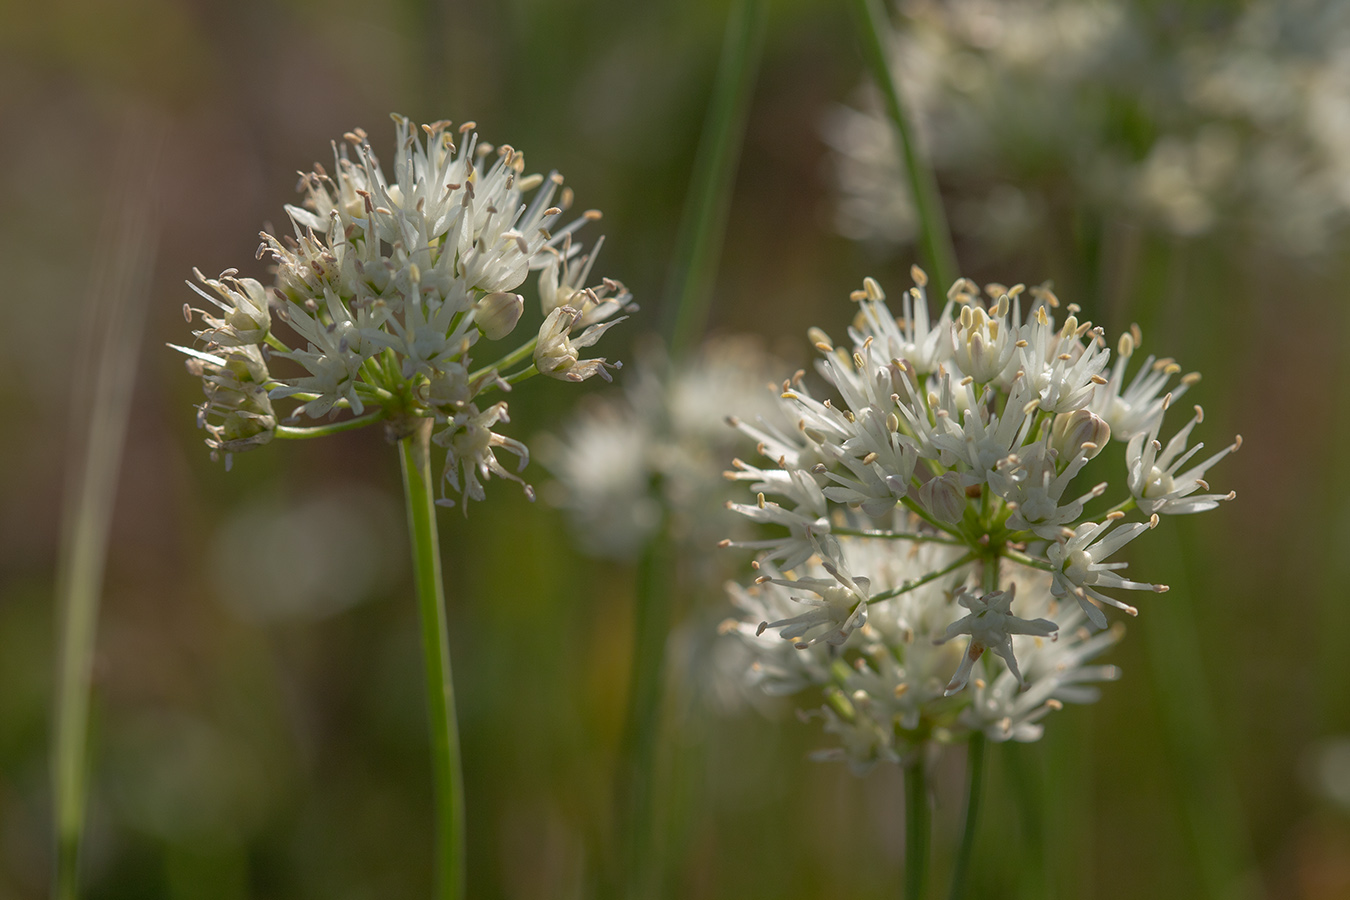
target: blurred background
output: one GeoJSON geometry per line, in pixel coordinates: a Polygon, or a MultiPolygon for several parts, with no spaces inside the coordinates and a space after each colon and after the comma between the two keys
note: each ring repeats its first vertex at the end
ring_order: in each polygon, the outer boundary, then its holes
{"type": "MultiPolygon", "coordinates": [[[[229,473],[209,460],[193,418],[201,387],[164,343],[189,340],[180,312],[193,267],[268,278],[255,253],[259,228],[282,221],[300,171],[332,158],[328,142],[361,125],[385,155],[393,148],[388,114],[476,121],[485,139],[525,149],[531,169],[564,171],[581,207],[604,210],[602,273],[624,280],[644,308],[601,348],[624,360],[657,325],[674,239],[722,39],[725,2],[289,0],[0,1],[0,312],[0,738],[0,898],[45,897],[51,862],[49,764],[56,617],[53,604],[64,486],[88,398],[96,248],[110,240],[107,207],[141,178],[157,196],[154,262],[114,516],[95,668],[86,882],[89,898],[389,898],[429,893],[432,809],[419,643],[395,453],[374,429],[240,455],[229,473]]],[[[1350,898],[1350,425],[1345,343],[1350,257],[1350,19],[1333,3],[1047,3],[909,3],[896,8],[900,76],[947,201],[964,275],[1006,283],[1047,281],[1112,335],[1139,322],[1147,350],[1205,375],[1186,401],[1204,403],[1211,448],[1241,432],[1244,450],[1215,469],[1214,487],[1240,496],[1203,520],[1171,519],[1132,556],[1134,570],[1173,589],[1148,601],[1109,660],[1125,671],[1096,705],[1057,713],[1040,744],[992,748],[990,798],[977,845],[974,896],[1350,898]]],[[[448,510],[440,518],[469,805],[470,894],[482,898],[586,897],[607,860],[612,772],[627,693],[635,574],[632,562],[586,556],[539,463],[528,474],[545,498],[532,506],[501,481],[467,518],[448,510]]],[[[712,303],[711,334],[750,334],[790,372],[807,361],[809,325],[842,335],[852,311],[846,295],[870,273],[895,295],[907,286],[914,230],[848,14],[835,3],[774,0],[712,303]]],[[[902,803],[899,771],[878,769],[864,779],[806,756],[831,740],[784,705],[746,704],[718,683],[716,624],[731,612],[716,581],[747,576],[746,560],[694,541],[681,583],[663,754],[662,845],[671,897],[890,897],[900,893],[902,803]]],[[[513,396],[511,433],[527,441],[566,430],[584,390],[534,382],[513,396]]],[[[954,844],[964,783],[959,753],[936,769],[938,848],[954,844]]]]}

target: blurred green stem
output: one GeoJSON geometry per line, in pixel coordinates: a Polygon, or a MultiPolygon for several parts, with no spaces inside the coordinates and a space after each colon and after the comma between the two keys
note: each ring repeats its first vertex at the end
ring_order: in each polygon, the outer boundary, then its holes
{"type": "Polygon", "coordinates": [[[721,57],[695,161],[665,294],[664,327],[673,360],[678,361],[688,354],[704,334],[712,297],[712,285],[725,235],[735,179],[743,143],[745,125],[759,65],[767,16],[767,0],[734,0],[729,14],[721,57]]]}
{"type": "MultiPolygon", "coordinates": [[[[718,68],[680,224],[665,295],[664,326],[673,363],[683,360],[702,337],[711,303],[712,286],[723,241],[749,106],[759,65],[767,14],[767,0],[736,0],[731,4],[718,68]]],[[[655,835],[658,736],[662,720],[666,644],[673,618],[675,559],[668,532],[668,516],[664,514],[661,527],[645,546],[639,567],[628,709],[616,778],[616,835],[620,870],[612,883],[617,896],[632,900],[657,894],[662,867],[655,835]]],[[[662,497],[660,478],[653,480],[652,495],[662,497]]]]}
{"type": "Polygon", "coordinates": [[[59,613],[59,646],[51,771],[54,800],[55,859],[52,896],[57,900],[74,900],[79,894],[79,867],[88,797],[89,733],[93,665],[100,602],[119,473],[124,448],[149,289],[156,254],[154,174],[165,132],[162,122],[135,115],[126,127],[114,180],[121,187],[110,196],[100,230],[74,375],[74,399],[71,405],[72,444],[78,448],[68,465],[56,594],[59,613]]]}
{"type": "Polygon", "coordinates": [[[1052,896],[1046,857],[1045,820],[1045,794],[1038,768],[1040,746],[1036,745],[1023,745],[1013,740],[1003,744],[1002,761],[1015,796],[1015,804],[1021,819],[1024,868],[1022,882],[1025,888],[1019,896],[1047,898],[1052,896]]]}
{"type": "Polygon", "coordinates": [[[930,842],[931,814],[928,803],[924,757],[925,749],[921,744],[915,751],[913,760],[904,766],[905,820],[905,900],[922,900],[926,885],[930,842]]]}
{"type": "Polygon", "coordinates": [[[412,434],[400,441],[401,461],[412,548],[414,575],[421,621],[432,756],[434,803],[436,813],[437,899],[460,900],[465,896],[465,824],[462,771],[449,649],[444,594],[429,454],[430,420],[423,420],[412,434]]]}
{"type": "Polygon", "coordinates": [[[672,618],[674,561],[668,531],[668,523],[664,517],[659,531],[645,547],[639,565],[629,699],[620,765],[618,791],[622,897],[628,900],[652,896],[658,883],[661,863],[656,856],[655,813],[658,743],[663,708],[664,656],[672,618]]]}
{"type": "Polygon", "coordinates": [[[890,35],[891,25],[879,0],[853,0],[854,13],[865,59],[874,79],[884,98],[886,111],[894,127],[901,154],[901,161],[920,222],[922,248],[931,272],[942,293],[951,286],[957,275],[956,256],[936,180],[931,168],[920,158],[914,135],[889,65],[887,41],[890,35]]]}
{"type": "Polygon", "coordinates": [[[965,896],[969,879],[969,870],[976,833],[982,790],[986,739],[983,732],[975,731],[970,735],[967,751],[967,762],[969,779],[967,801],[961,842],[955,862],[950,894],[951,900],[959,900],[965,896]]]}
{"type": "Polygon", "coordinates": [[[1187,598],[1196,596],[1187,586],[1187,560],[1197,558],[1191,522],[1170,521],[1178,536],[1171,546],[1179,578],[1174,578],[1166,601],[1155,603],[1140,620],[1156,699],[1163,722],[1163,738],[1176,786],[1175,792],[1205,895],[1213,900],[1235,900],[1259,894],[1251,876],[1256,870],[1241,800],[1232,778],[1204,662],[1196,649],[1202,646],[1200,624],[1187,598]]]}

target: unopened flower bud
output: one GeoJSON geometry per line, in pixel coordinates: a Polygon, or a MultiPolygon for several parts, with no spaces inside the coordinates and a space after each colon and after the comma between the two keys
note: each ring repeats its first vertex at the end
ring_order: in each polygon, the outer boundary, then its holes
{"type": "Polygon", "coordinates": [[[949,471],[940,476],[929,479],[918,490],[920,502],[928,512],[941,522],[956,523],[962,519],[966,506],[966,495],[957,473],[949,471]]]}
{"type": "Polygon", "coordinates": [[[1057,452],[1060,463],[1067,463],[1081,454],[1090,459],[1096,456],[1110,439],[1111,431],[1109,424],[1103,419],[1084,407],[1069,413],[1061,413],[1054,418],[1051,431],[1051,447],[1057,452]]]}
{"type": "Polygon", "coordinates": [[[498,340],[508,335],[515,327],[523,313],[524,301],[520,295],[509,292],[495,292],[484,295],[475,305],[475,320],[483,334],[490,340],[498,340]]]}

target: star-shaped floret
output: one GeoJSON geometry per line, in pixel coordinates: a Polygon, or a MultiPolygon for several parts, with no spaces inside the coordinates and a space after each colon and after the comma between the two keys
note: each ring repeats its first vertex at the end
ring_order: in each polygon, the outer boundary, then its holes
{"type": "Polygon", "coordinates": [[[970,610],[970,614],[949,625],[944,636],[934,642],[941,644],[961,634],[969,635],[970,639],[960,665],[944,691],[947,697],[966,687],[974,665],[986,649],[991,650],[1005,661],[1010,672],[1021,682],[1021,676],[1013,651],[1011,635],[1024,634],[1045,637],[1057,633],[1058,627],[1053,621],[1041,618],[1027,621],[1012,614],[1010,608],[1015,596],[1016,585],[1012,584],[1007,591],[996,591],[978,596],[963,588],[956,599],[960,605],[970,610]]]}

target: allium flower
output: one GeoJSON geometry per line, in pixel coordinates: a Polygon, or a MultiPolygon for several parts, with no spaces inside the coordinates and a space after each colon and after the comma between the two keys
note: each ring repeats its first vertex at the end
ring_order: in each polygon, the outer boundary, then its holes
{"type": "MultiPolygon", "coordinates": [[[[932,161],[950,204],[952,226],[971,243],[1001,256],[1031,249],[1026,240],[1059,217],[1089,211],[1185,238],[1218,231],[1241,232],[1292,255],[1323,254],[1335,248],[1350,219],[1350,57],[1350,11],[1336,0],[1295,3],[1263,0],[1213,12],[1202,30],[1178,36],[1175,25],[1120,0],[913,0],[895,3],[898,13],[890,64],[926,158],[932,161]]],[[[822,122],[821,136],[831,146],[839,231],[848,237],[891,246],[912,242],[919,228],[893,133],[874,91],[862,91],[854,107],[837,107],[822,122]]]]}
{"type": "MultiPolygon", "coordinates": [[[[738,422],[768,460],[762,468],[742,462],[733,476],[756,492],[755,502],[730,505],[765,532],[755,540],[726,541],[725,546],[758,551],[756,585],[730,591],[746,618],[724,629],[747,653],[747,686],[770,693],[792,693],[811,685],[824,689],[824,726],[843,743],[820,758],[843,758],[860,772],[879,761],[905,761],[930,740],[953,741],[976,729],[993,741],[1039,739],[1045,717],[1066,703],[1096,700],[1094,682],[1116,679],[1116,668],[1088,663],[1121,636],[1108,622],[1102,606],[1137,612],[1105,590],[1166,591],[1164,586],[1126,579],[1116,553],[1159,523],[1158,510],[1197,511],[1217,505],[1217,498],[1192,493],[1220,455],[1180,472],[1196,449],[1184,450],[1199,415],[1163,448],[1155,437],[1170,400],[1156,397],[1176,370],[1151,364],[1122,392],[1123,367],[1111,370],[1106,338],[1070,306],[1063,324],[1054,324],[1058,300],[1048,288],[988,286],[986,307],[968,282],[958,282],[948,295],[962,313],[937,317],[952,353],[926,372],[908,358],[886,356],[892,346],[926,357],[940,342],[915,341],[887,309],[881,287],[870,281],[851,298],[862,307],[850,332],[853,348],[837,347],[820,329],[810,331],[821,357],[816,370],[839,397],[827,397],[799,374],[778,395],[783,418],[798,423],[795,431],[766,423],[738,422]],[[1112,459],[1129,492],[1113,508],[1091,511],[1110,484],[1080,484],[1088,460],[1112,459]],[[1125,442],[1138,416],[1155,414],[1125,442]],[[1126,521],[1136,509],[1146,520],[1126,521]]],[[[923,297],[924,276],[916,270],[913,301],[923,297]]],[[[1121,344],[1129,356],[1138,333],[1121,344]]]]}
{"type": "Polygon", "coordinates": [[[277,283],[270,289],[231,270],[192,288],[220,312],[193,310],[207,326],[194,332],[203,349],[187,349],[189,370],[202,378],[208,398],[201,416],[214,454],[230,455],[280,437],[306,437],[383,419],[392,439],[410,434],[421,420],[434,422],[433,442],[447,450],[442,486],[468,499],[484,499],[483,481],[494,475],[517,481],[529,455],[525,445],[496,431],[509,421],[506,402],[484,397],[539,373],[571,382],[609,374],[605,359],[581,360],[579,350],[594,344],[631,304],[623,285],[606,278],[593,288],[585,285],[597,254],[584,254],[572,238],[579,227],[600,217],[594,210],[562,223],[573,197],[560,175],[527,174],[523,155],[507,144],[495,149],[479,140],[470,122],[453,131],[447,121],[420,127],[397,115],[393,168],[385,172],[363,131],[349,132],[335,148],[332,172],[319,164],[300,181],[305,205],[286,207],[293,235],[262,234],[260,253],[275,262],[277,283]],[[514,332],[524,313],[524,299],[514,291],[538,270],[542,322],[516,350],[487,350],[488,363],[474,367],[480,341],[499,342],[514,332]],[[357,418],[315,428],[292,427],[299,417],[334,419],[345,411],[357,418]],[[271,403],[288,398],[298,404],[279,422],[271,403]],[[499,463],[495,451],[504,449],[518,459],[515,473],[499,463]]]}

